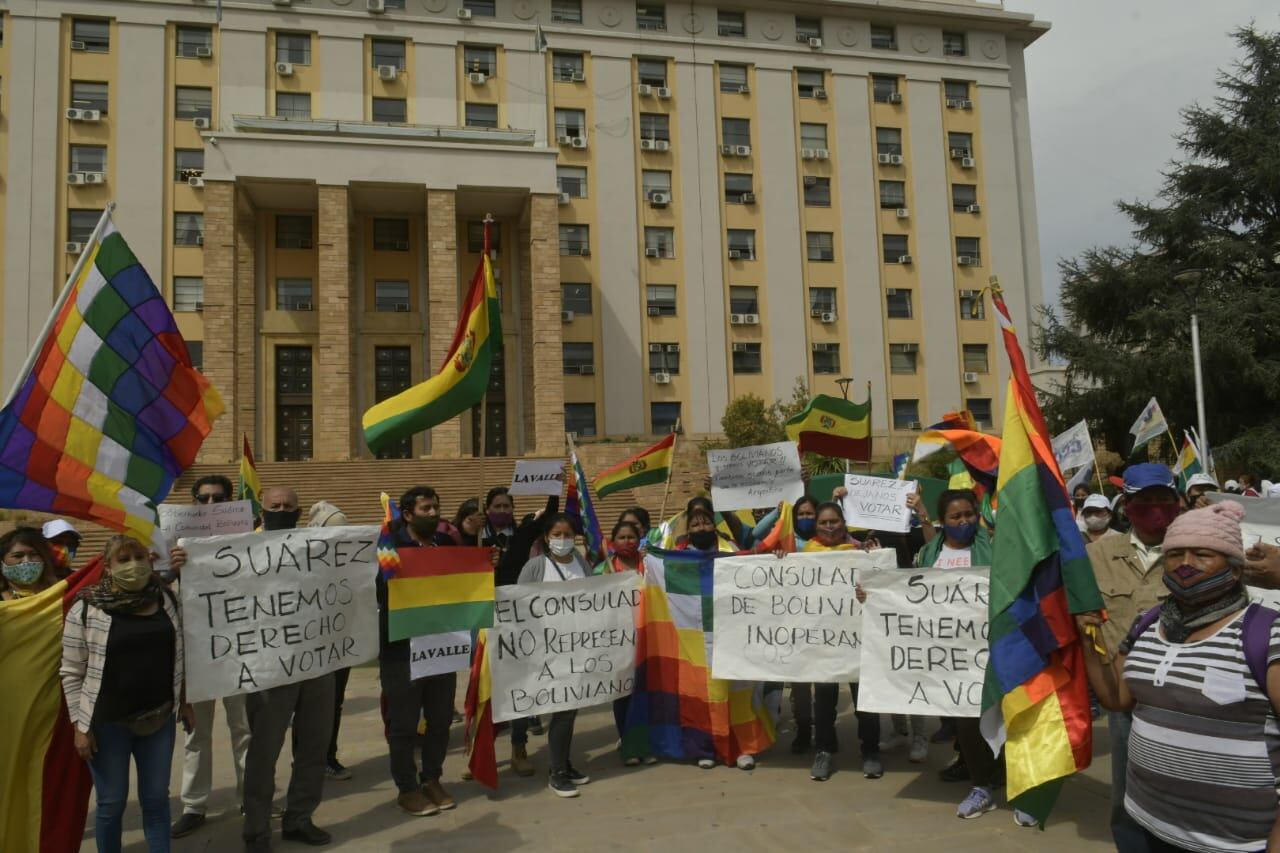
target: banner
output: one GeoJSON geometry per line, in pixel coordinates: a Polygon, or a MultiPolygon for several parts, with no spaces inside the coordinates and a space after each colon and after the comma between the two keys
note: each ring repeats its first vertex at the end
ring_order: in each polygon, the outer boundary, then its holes
{"type": "Polygon", "coordinates": [[[786,441],[766,445],[707,451],[707,459],[712,485],[712,501],[718,511],[774,507],[780,502],[792,503],[804,494],[800,458],[795,444],[786,441]]]}
{"type": "Polygon", "coordinates": [[[1087,421],[1082,420],[1052,440],[1052,448],[1060,470],[1064,472],[1083,466],[1093,465],[1094,451],[1089,432],[1087,421]]]}
{"type": "Polygon", "coordinates": [[[376,550],[377,526],[337,526],[179,540],[189,559],[182,573],[181,589],[188,701],[193,702],[256,691],[304,680],[376,658],[379,650],[377,605],[374,585],[377,568],[376,550]]]}
{"type": "Polygon", "coordinates": [[[853,474],[845,474],[845,487],[848,493],[842,501],[846,523],[849,527],[903,533],[910,531],[911,513],[906,504],[906,498],[917,490],[916,482],[853,474]]]}
{"type": "Polygon", "coordinates": [[[715,627],[712,661],[713,678],[764,681],[845,682],[858,681],[862,608],[855,596],[855,583],[869,571],[896,568],[896,552],[889,548],[869,552],[856,550],[797,553],[781,558],[765,555],[722,558],[715,561],[713,619],[715,627]]]}
{"type": "Polygon", "coordinates": [[[531,715],[600,705],[631,694],[634,686],[638,608],[641,598],[641,578],[631,571],[562,582],[525,584],[497,587],[493,628],[488,634],[487,645],[492,675],[493,722],[500,722],[531,715]]]}
{"type": "Polygon", "coordinates": [[[1208,492],[1204,496],[1214,503],[1230,500],[1238,503],[1245,508],[1245,517],[1240,524],[1244,548],[1247,550],[1257,543],[1280,546],[1280,499],[1256,498],[1217,492],[1208,492]]]}
{"type": "Polygon", "coordinates": [[[931,716],[974,717],[981,716],[983,685],[988,654],[988,616],[989,568],[910,570],[871,573],[861,582],[866,595],[863,611],[863,650],[859,697],[860,711],[931,716]]]}
{"type": "Polygon", "coordinates": [[[163,572],[169,569],[168,551],[171,544],[182,538],[208,537],[252,532],[254,528],[254,515],[250,501],[238,500],[208,504],[160,504],[157,508],[161,529],[157,537],[161,544],[153,569],[163,572]]]}
{"type": "Polygon", "coordinates": [[[516,464],[509,492],[511,496],[530,495],[560,496],[564,483],[564,463],[558,460],[518,459],[516,464]]]}
{"type": "Polygon", "coordinates": [[[436,675],[462,671],[469,669],[471,664],[472,638],[471,631],[458,631],[410,638],[410,680],[436,675]]]}

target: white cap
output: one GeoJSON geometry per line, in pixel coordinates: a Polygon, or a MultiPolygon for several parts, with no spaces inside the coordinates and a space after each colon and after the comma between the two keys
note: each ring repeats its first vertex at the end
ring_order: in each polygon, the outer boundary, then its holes
{"type": "Polygon", "coordinates": [[[1240,486],[1237,480],[1233,479],[1230,479],[1226,481],[1224,488],[1228,491],[1240,492],[1240,486]]]}
{"type": "Polygon", "coordinates": [[[1219,483],[1211,476],[1205,473],[1198,473],[1191,476],[1187,482],[1187,489],[1189,490],[1194,487],[1201,486],[1211,486],[1215,491],[1220,489],[1219,483]]]}
{"type": "Polygon", "coordinates": [[[1111,502],[1102,494],[1095,493],[1089,495],[1085,500],[1081,511],[1092,509],[1101,509],[1110,511],[1112,507],[1111,502]]]}
{"type": "Polygon", "coordinates": [[[55,519],[45,523],[42,527],[42,534],[46,540],[50,540],[64,533],[71,533],[79,537],[81,536],[77,530],[64,519],[55,519]]]}

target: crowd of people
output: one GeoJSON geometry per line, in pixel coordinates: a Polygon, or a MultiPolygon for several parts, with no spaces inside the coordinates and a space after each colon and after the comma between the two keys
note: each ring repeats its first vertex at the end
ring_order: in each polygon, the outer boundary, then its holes
{"type": "MultiPolygon", "coordinates": [[[[1120,853],[1276,849],[1280,844],[1277,798],[1280,746],[1280,615],[1252,601],[1244,582],[1280,588],[1280,549],[1242,540],[1240,503],[1209,500],[1211,491],[1280,498],[1280,487],[1243,475],[1223,489],[1208,475],[1195,475],[1181,488],[1168,466],[1145,463],[1129,466],[1113,499],[1081,487],[1071,496],[1107,614],[1078,614],[1079,627],[1098,640],[1083,642],[1089,684],[1106,712],[1112,759],[1111,832],[1120,853]]],[[[137,540],[114,535],[104,548],[101,581],[80,591],[65,618],[61,678],[77,751],[90,767],[96,792],[94,835],[100,851],[119,850],[132,762],[144,832],[150,850],[169,850],[169,839],[196,833],[205,822],[212,777],[215,702],[185,702],[182,615],[175,590],[188,563],[183,549],[172,549],[165,572],[154,569],[158,556],[137,540]],[[171,821],[168,778],[179,724],[183,727],[181,814],[171,821]]],[[[693,498],[682,514],[655,527],[643,507],[628,508],[611,528],[606,559],[592,566],[578,544],[580,520],[559,511],[558,497],[517,522],[511,497],[501,486],[461,505],[451,521],[444,519],[436,490],[418,485],[401,495],[392,529],[397,548],[490,545],[497,585],[560,582],[596,574],[649,569],[654,543],[707,552],[758,553],[772,548],[769,534],[785,513],[793,519],[796,552],[885,547],[897,549],[899,566],[938,572],[992,564],[993,538],[977,496],[970,489],[949,489],[929,508],[917,492],[906,499],[913,523],[909,534],[850,530],[840,505],[841,489],[826,503],[807,496],[746,524],[734,513],[719,514],[708,498],[693,498]]],[[[352,776],[337,757],[347,672],[342,671],[222,700],[247,851],[271,850],[276,765],[287,734],[292,738],[292,771],[280,818],[283,838],[320,847],[332,838],[312,821],[326,782],[352,776]]],[[[442,783],[457,690],[457,673],[411,678],[409,641],[387,638],[387,584],[378,576],[381,707],[397,806],[410,816],[429,816],[457,805],[442,783]]],[[[864,779],[883,776],[882,753],[905,746],[909,763],[925,762],[931,743],[954,746],[943,780],[970,783],[955,813],[968,820],[994,811],[1005,768],[979,732],[978,720],[891,716],[884,731],[880,715],[857,710],[858,684],[851,684],[864,779]]],[[[0,537],[0,600],[34,595],[69,575],[81,539],[70,524],[56,519],[42,529],[19,527],[0,537]]],[[[510,723],[510,771],[521,777],[537,773],[529,751],[529,734],[547,734],[548,788],[559,797],[576,797],[591,778],[572,763],[575,710],[510,723]]],[[[813,754],[809,779],[824,783],[834,774],[839,747],[835,724],[840,684],[788,684],[795,729],[790,751],[813,754]]],[[[288,530],[304,521],[295,490],[277,485],[262,492],[261,530],[288,530]]],[[[211,475],[196,482],[191,499],[202,504],[232,500],[232,483],[211,475]]],[[[309,509],[306,525],[345,525],[342,510],[322,500],[309,509]]],[[[629,698],[613,705],[620,734],[629,698]]],[[[1016,824],[1033,827],[1035,818],[1014,809],[1016,824]]],[[[736,766],[749,771],[757,756],[743,755],[736,766]]],[[[656,760],[631,755],[629,767],[656,760]]]]}

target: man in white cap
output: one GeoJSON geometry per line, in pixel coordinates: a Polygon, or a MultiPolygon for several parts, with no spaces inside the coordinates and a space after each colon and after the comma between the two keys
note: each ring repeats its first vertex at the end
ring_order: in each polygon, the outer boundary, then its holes
{"type": "Polygon", "coordinates": [[[82,538],[78,532],[70,523],[63,519],[55,519],[45,523],[42,527],[42,535],[54,548],[54,554],[58,561],[55,571],[59,578],[66,577],[71,571],[71,565],[82,538]]]}
{"type": "Polygon", "coordinates": [[[1085,500],[1080,513],[1084,528],[1083,535],[1087,545],[1105,537],[1119,535],[1118,531],[1111,529],[1112,514],[1111,503],[1104,495],[1095,493],[1089,495],[1085,500]]]}
{"type": "Polygon", "coordinates": [[[1209,506],[1211,501],[1204,495],[1209,492],[1217,492],[1221,490],[1219,484],[1211,475],[1204,473],[1198,473],[1191,476],[1187,482],[1184,499],[1188,510],[1202,508],[1209,506]]]}

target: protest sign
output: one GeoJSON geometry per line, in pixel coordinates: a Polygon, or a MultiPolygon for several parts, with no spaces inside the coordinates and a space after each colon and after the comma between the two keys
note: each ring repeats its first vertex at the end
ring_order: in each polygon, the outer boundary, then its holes
{"type": "Polygon", "coordinates": [[[845,520],[850,527],[893,532],[906,532],[910,531],[911,513],[906,504],[906,497],[915,492],[917,487],[913,481],[901,480],[853,474],[845,474],[845,487],[848,493],[843,500],[845,520]]]}
{"type": "Polygon", "coordinates": [[[1052,439],[1052,448],[1060,470],[1064,472],[1073,469],[1093,464],[1094,458],[1094,451],[1089,432],[1087,421],[1083,420],[1052,439]]]}
{"type": "Polygon", "coordinates": [[[207,504],[161,504],[157,507],[161,530],[160,540],[163,544],[157,551],[157,558],[153,566],[156,571],[165,572],[169,569],[168,556],[169,545],[184,537],[203,537],[253,532],[254,526],[254,515],[249,501],[241,500],[207,504]]]}
{"type": "Polygon", "coordinates": [[[863,609],[863,649],[858,708],[869,712],[960,717],[980,717],[984,679],[988,653],[988,614],[989,568],[907,570],[869,574],[861,584],[867,596],[863,609]]]}
{"type": "Polygon", "coordinates": [[[636,615],[641,597],[641,580],[636,573],[630,571],[563,582],[526,584],[497,587],[493,628],[488,635],[487,647],[492,677],[492,703],[494,723],[526,716],[605,704],[633,692],[637,636],[636,615]]]}
{"type": "Polygon", "coordinates": [[[713,597],[714,634],[711,673],[715,678],[771,681],[838,682],[858,680],[862,608],[855,596],[855,584],[866,572],[896,568],[896,552],[890,548],[871,551],[850,550],[798,553],[776,558],[771,554],[717,559],[714,570],[713,597]]]}
{"type": "Polygon", "coordinates": [[[560,495],[563,487],[564,463],[558,460],[517,459],[510,488],[511,496],[528,495],[560,495]]]}
{"type": "Polygon", "coordinates": [[[375,526],[338,526],[178,540],[188,555],[181,586],[188,700],[193,702],[260,690],[307,679],[373,659],[379,652],[377,606],[374,584],[377,568],[376,545],[379,529],[375,526]]]}
{"type": "Polygon", "coordinates": [[[1228,500],[1239,503],[1245,510],[1245,517],[1241,523],[1243,545],[1247,549],[1259,543],[1280,546],[1280,500],[1274,499],[1246,497],[1225,493],[1211,492],[1204,495],[1212,502],[1216,503],[1228,500]]]}
{"type": "Polygon", "coordinates": [[[717,510],[755,509],[775,506],[780,502],[792,503],[804,494],[800,459],[795,443],[785,441],[767,445],[708,451],[707,458],[712,485],[712,500],[717,510]]]}
{"type": "Polygon", "coordinates": [[[410,638],[410,680],[436,675],[467,670],[471,663],[472,644],[471,633],[467,631],[458,631],[410,638]]]}

